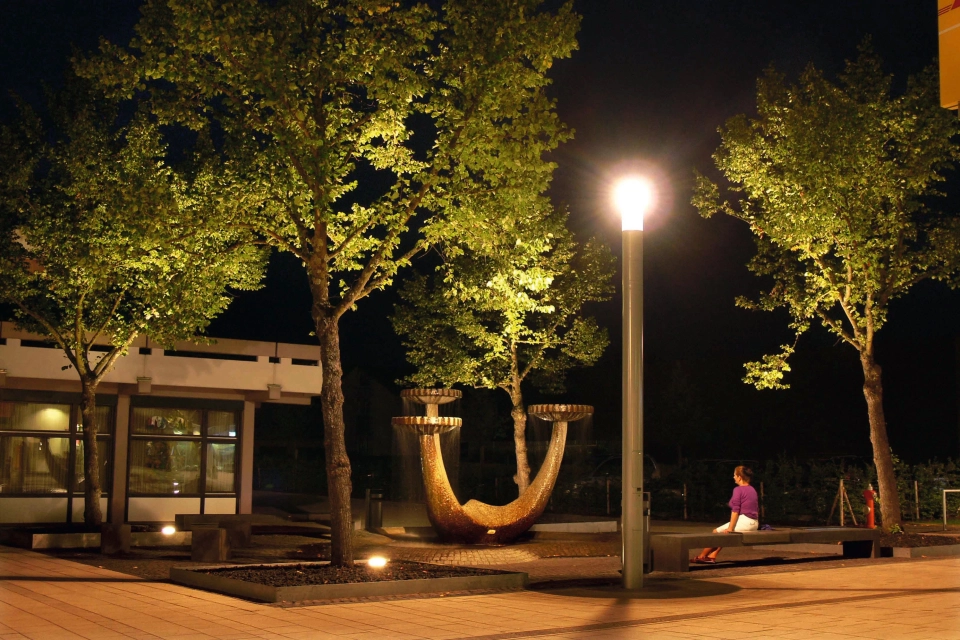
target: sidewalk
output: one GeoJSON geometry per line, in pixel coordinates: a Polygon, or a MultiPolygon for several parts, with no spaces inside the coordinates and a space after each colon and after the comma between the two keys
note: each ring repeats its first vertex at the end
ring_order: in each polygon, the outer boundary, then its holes
{"type": "MultiPolygon", "coordinates": [[[[133,638],[229,639],[260,638],[439,638],[688,638],[780,638],[916,640],[931,638],[960,638],[960,558],[875,564],[817,570],[695,579],[650,579],[642,593],[631,593],[610,587],[554,589],[453,597],[291,607],[259,604],[161,582],[156,582],[14,548],[0,547],[0,639],[133,638]]],[[[615,559],[599,559],[598,574],[610,574],[615,559]]]]}

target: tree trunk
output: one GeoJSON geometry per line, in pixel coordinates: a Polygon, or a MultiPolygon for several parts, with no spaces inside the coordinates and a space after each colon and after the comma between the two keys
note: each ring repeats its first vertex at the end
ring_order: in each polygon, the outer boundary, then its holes
{"type": "Polygon", "coordinates": [[[869,420],[871,441],[873,446],[874,460],[877,472],[883,530],[889,532],[893,525],[901,525],[901,512],[891,449],[888,440],[882,397],[881,368],[869,354],[862,354],[861,361],[865,379],[863,390],[867,404],[869,420]]]}
{"type": "Polygon", "coordinates": [[[526,430],[527,418],[521,393],[511,394],[512,408],[511,415],[514,425],[514,437],[517,466],[517,471],[513,478],[518,487],[518,495],[522,495],[529,487],[530,468],[528,460],[526,440],[526,430]]]}
{"type": "Polygon", "coordinates": [[[100,504],[102,490],[99,474],[99,454],[97,444],[98,425],[96,423],[96,383],[82,378],[81,383],[82,390],[80,404],[83,448],[84,480],[84,523],[89,526],[99,526],[103,519],[100,504]]]}
{"type": "Polygon", "coordinates": [[[353,526],[351,503],[352,486],[351,479],[351,466],[345,443],[345,426],[343,414],[342,371],[337,321],[327,319],[326,324],[318,320],[316,324],[321,347],[321,358],[323,377],[321,399],[324,427],[324,444],[327,482],[331,522],[331,564],[338,566],[353,566],[352,534],[353,526]]]}

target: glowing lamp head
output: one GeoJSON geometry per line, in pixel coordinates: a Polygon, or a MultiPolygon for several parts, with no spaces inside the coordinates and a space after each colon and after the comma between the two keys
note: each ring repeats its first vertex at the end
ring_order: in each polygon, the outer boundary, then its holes
{"type": "Polygon", "coordinates": [[[166,525],[161,529],[161,533],[166,536],[172,535],[176,533],[176,528],[171,525],[166,525]]]}
{"type": "Polygon", "coordinates": [[[654,200],[654,190],[652,185],[648,180],[638,177],[623,178],[615,185],[613,193],[614,203],[621,215],[622,223],[622,230],[642,230],[644,217],[647,211],[652,207],[654,200]]]}
{"type": "Polygon", "coordinates": [[[368,559],[367,563],[368,567],[378,569],[382,568],[386,566],[388,561],[385,557],[381,556],[373,556],[368,559]]]}

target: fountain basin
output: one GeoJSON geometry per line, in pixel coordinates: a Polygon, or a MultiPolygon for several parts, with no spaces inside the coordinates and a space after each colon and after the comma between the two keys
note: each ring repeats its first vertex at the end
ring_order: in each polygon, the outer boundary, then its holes
{"type": "Polygon", "coordinates": [[[462,427],[462,419],[458,417],[420,416],[404,416],[400,417],[393,417],[390,422],[393,426],[402,428],[408,430],[421,436],[445,433],[462,427]]]}
{"type": "Polygon", "coordinates": [[[594,410],[593,406],[589,405],[571,404],[537,404],[528,406],[528,415],[553,422],[561,421],[568,422],[579,420],[593,414],[594,410]]]}
{"type": "Polygon", "coordinates": [[[462,392],[454,389],[438,388],[432,388],[430,389],[405,389],[400,392],[401,398],[415,401],[421,404],[431,405],[444,404],[454,401],[462,397],[462,392]]]}

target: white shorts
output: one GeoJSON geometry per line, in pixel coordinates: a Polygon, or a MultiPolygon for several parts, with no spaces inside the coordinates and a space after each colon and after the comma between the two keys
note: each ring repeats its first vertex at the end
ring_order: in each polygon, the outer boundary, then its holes
{"type": "MultiPolygon", "coordinates": [[[[740,514],[736,524],[735,532],[745,532],[758,530],[758,521],[740,514]]],[[[728,521],[714,530],[715,533],[720,533],[728,530],[730,522],[728,521]]]]}

